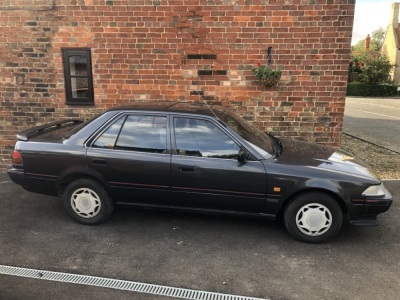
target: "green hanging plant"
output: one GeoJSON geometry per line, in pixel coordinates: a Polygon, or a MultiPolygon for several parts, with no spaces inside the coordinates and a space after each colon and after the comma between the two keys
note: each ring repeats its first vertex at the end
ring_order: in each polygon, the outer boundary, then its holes
{"type": "Polygon", "coordinates": [[[252,69],[253,72],[258,79],[266,86],[272,86],[276,85],[279,81],[281,77],[282,73],[282,70],[274,69],[270,68],[269,66],[263,65],[259,62],[258,61],[257,66],[257,67],[252,69]]]}

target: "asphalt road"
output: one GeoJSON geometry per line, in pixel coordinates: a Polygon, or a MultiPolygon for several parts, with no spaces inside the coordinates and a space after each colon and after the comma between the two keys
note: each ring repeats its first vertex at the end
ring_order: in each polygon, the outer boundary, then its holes
{"type": "Polygon", "coordinates": [[[373,143],[395,151],[400,153],[400,99],[386,98],[357,98],[347,97],[344,118],[343,132],[366,140],[373,143]]]}
{"type": "MultiPolygon", "coordinates": [[[[380,226],[372,228],[354,228],[345,222],[339,236],[330,243],[315,245],[298,242],[291,238],[281,222],[271,222],[255,219],[118,208],[109,221],[99,226],[86,226],[78,224],[68,217],[57,198],[28,193],[10,181],[5,174],[0,174],[0,265],[5,265],[96,276],[238,295],[273,299],[397,299],[400,294],[400,224],[400,183],[395,181],[385,183],[394,195],[395,200],[391,210],[379,217],[380,226]]],[[[156,299],[173,299],[167,297],[66,283],[62,283],[4,275],[0,275],[0,299],[156,299]]]]}

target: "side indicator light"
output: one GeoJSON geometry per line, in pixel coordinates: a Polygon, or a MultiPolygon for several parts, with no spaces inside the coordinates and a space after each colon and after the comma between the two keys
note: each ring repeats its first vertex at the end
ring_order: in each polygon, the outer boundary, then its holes
{"type": "Polygon", "coordinates": [[[273,190],[275,192],[281,192],[281,188],[279,187],[274,187],[273,190]]]}

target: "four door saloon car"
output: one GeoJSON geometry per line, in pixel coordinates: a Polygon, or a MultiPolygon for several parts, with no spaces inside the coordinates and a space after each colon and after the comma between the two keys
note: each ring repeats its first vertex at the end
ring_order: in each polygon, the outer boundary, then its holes
{"type": "Polygon", "coordinates": [[[60,196],[67,211],[76,221],[85,224],[95,224],[105,221],[111,214],[116,204],[190,211],[254,216],[273,220],[278,216],[282,216],[287,229],[292,236],[298,240],[315,243],[328,241],[337,234],[341,227],[344,214],[348,215],[351,224],[358,226],[373,226],[378,224],[377,215],[388,210],[392,202],[392,196],[377,177],[364,165],[348,154],[325,146],[276,137],[263,133],[225,107],[196,104],[167,102],[149,103],[143,102],[128,108],[117,108],[109,110],[89,121],[65,120],[29,129],[18,134],[13,157],[13,166],[8,171],[9,177],[30,192],[60,196]]]}

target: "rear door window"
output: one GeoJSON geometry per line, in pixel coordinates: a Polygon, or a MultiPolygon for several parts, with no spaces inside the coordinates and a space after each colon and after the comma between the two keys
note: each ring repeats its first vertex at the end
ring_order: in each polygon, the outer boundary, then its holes
{"type": "Polygon", "coordinates": [[[166,152],[167,138],[167,118],[163,116],[129,115],[122,127],[121,131],[116,142],[115,148],[119,149],[143,152],[164,153],[166,152]]]}
{"type": "Polygon", "coordinates": [[[94,147],[101,148],[125,150],[144,152],[161,153],[165,153],[167,145],[167,120],[166,116],[133,115],[132,115],[122,118],[121,118],[114,123],[101,134],[93,144],[94,147]]]}

